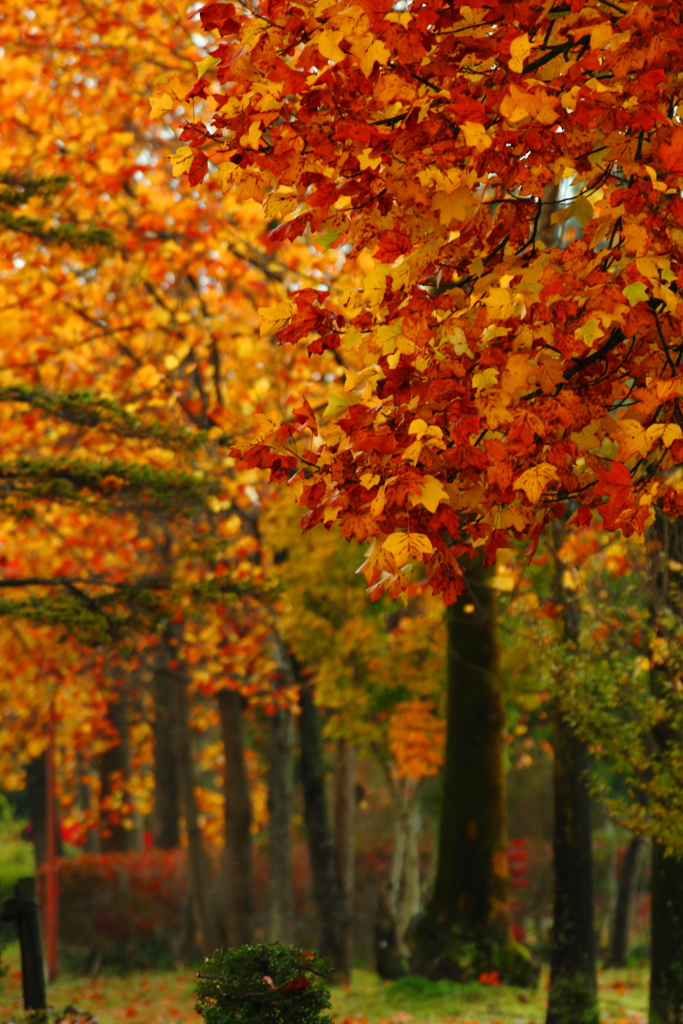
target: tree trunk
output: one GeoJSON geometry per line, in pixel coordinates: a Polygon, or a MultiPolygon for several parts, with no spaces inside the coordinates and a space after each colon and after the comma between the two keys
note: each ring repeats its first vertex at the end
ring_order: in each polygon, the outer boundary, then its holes
{"type": "Polygon", "coordinates": [[[26,777],[29,811],[36,866],[38,867],[45,863],[47,858],[47,751],[29,762],[26,767],[26,777]]]}
{"type": "Polygon", "coordinates": [[[190,732],[188,727],[187,682],[185,674],[182,669],[173,676],[175,723],[177,739],[178,771],[182,804],[188,840],[188,849],[191,887],[197,934],[197,944],[202,955],[209,955],[217,947],[217,933],[210,894],[208,865],[198,821],[198,811],[194,788],[194,771],[192,757],[190,732]]]}
{"type": "Polygon", "coordinates": [[[496,640],[494,591],[488,586],[489,575],[480,561],[466,566],[466,590],[447,611],[448,641],[448,717],[438,866],[433,895],[423,913],[410,926],[411,970],[429,977],[468,981],[486,972],[498,971],[502,981],[521,985],[534,983],[537,972],[528,952],[512,939],[507,903],[508,872],[503,757],[504,710],[496,640]]]}
{"type": "Polygon", "coordinates": [[[323,752],[319,713],[314,701],[312,688],[308,682],[302,680],[300,690],[300,706],[299,725],[301,760],[301,774],[304,796],[304,809],[313,881],[313,891],[319,917],[320,935],[320,954],[329,958],[336,982],[347,983],[350,977],[351,964],[348,960],[349,945],[347,939],[349,923],[345,901],[335,855],[335,850],[330,830],[324,779],[323,752]]]}
{"type": "Polygon", "coordinates": [[[555,892],[551,952],[551,972],[547,1024],[595,1024],[598,1020],[594,920],[590,805],[588,783],[588,755],[586,745],[576,735],[559,710],[554,708],[554,779],[555,801],[554,851],[555,892]]]}
{"type": "Polygon", "coordinates": [[[296,945],[296,920],[292,882],[292,848],[291,831],[294,802],[294,730],[291,712],[285,708],[279,708],[270,718],[270,763],[268,780],[269,790],[268,802],[269,814],[269,907],[268,930],[269,941],[278,941],[285,945],[296,945]]]}
{"type": "Polygon", "coordinates": [[[414,790],[408,796],[405,809],[405,830],[406,834],[403,879],[403,887],[396,917],[399,949],[403,956],[408,957],[410,953],[406,938],[410,923],[421,910],[419,847],[420,815],[417,794],[414,790]]]}
{"type": "Polygon", "coordinates": [[[173,703],[174,671],[171,666],[178,654],[172,643],[173,637],[171,628],[166,628],[161,636],[153,670],[152,684],[154,707],[154,774],[155,784],[152,828],[155,846],[160,849],[173,849],[180,845],[179,823],[180,815],[180,787],[178,773],[177,741],[173,703]]]}
{"type": "Polygon", "coordinates": [[[225,922],[227,946],[236,947],[252,942],[252,913],[253,897],[251,835],[251,810],[248,781],[244,757],[243,718],[242,697],[237,691],[224,689],[218,693],[218,699],[225,755],[224,793],[225,799],[225,838],[224,861],[225,897],[225,922]]]}
{"type": "MultiPolygon", "coordinates": [[[[651,971],[649,1024],[683,1024],[683,858],[666,856],[662,844],[655,840],[652,849],[651,971]]],[[[680,519],[672,521],[658,514],[651,536],[659,542],[659,551],[652,545],[650,582],[652,619],[657,633],[667,638],[666,628],[662,621],[667,609],[680,616],[681,581],[677,573],[669,573],[669,560],[683,559],[683,523],[680,519]]],[[[653,666],[650,675],[652,695],[667,703],[674,714],[678,712],[679,705],[674,688],[668,685],[674,666],[665,663],[653,666]]],[[[670,751],[680,749],[681,741],[680,731],[665,720],[656,725],[653,730],[656,747],[665,756],[671,756],[670,751]]]]}
{"type": "Polygon", "coordinates": [[[335,775],[335,837],[337,866],[346,907],[348,922],[346,937],[347,948],[345,952],[345,960],[351,966],[353,962],[353,928],[355,881],[355,835],[356,813],[356,750],[343,739],[337,740],[335,775]]]}
{"type": "Polygon", "coordinates": [[[631,907],[638,871],[638,865],[644,842],[643,837],[634,834],[627,849],[618,883],[614,917],[610,940],[609,966],[617,968],[623,968],[627,966],[630,922],[631,918],[631,907]]]}
{"type": "Polygon", "coordinates": [[[655,840],[652,855],[652,910],[651,969],[649,1024],[683,1024],[683,858],[667,857],[661,844],[655,840]]]}
{"type": "Polygon", "coordinates": [[[119,805],[122,786],[124,804],[126,797],[125,788],[129,771],[128,727],[127,700],[126,694],[122,691],[117,701],[110,702],[108,709],[108,717],[119,738],[118,742],[102,753],[100,760],[101,789],[100,798],[100,845],[102,852],[127,852],[130,848],[130,831],[124,827],[122,819],[125,808],[119,805]]]}
{"type": "MultiPolygon", "coordinates": [[[[556,698],[553,709],[554,751],[554,875],[555,887],[553,924],[551,940],[551,974],[546,1024],[597,1024],[598,1020],[591,814],[588,749],[564,715],[556,698]]],[[[563,608],[563,639],[570,651],[579,648],[579,606],[574,592],[563,583],[566,567],[558,555],[566,536],[562,523],[555,521],[553,538],[555,561],[554,599],[563,608]]],[[[557,678],[556,685],[561,690],[562,680],[557,678]]]]}

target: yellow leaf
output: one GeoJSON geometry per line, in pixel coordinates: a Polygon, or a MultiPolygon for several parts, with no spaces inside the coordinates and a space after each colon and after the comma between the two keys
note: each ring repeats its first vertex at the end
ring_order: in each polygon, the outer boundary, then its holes
{"type": "Polygon", "coordinates": [[[620,457],[624,463],[634,454],[642,456],[646,455],[652,446],[652,439],[646,432],[641,423],[633,419],[619,420],[618,429],[613,436],[620,446],[620,457]]]}
{"type": "Polygon", "coordinates": [[[240,137],[240,145],[246,147],[248,146],[254,150],[258,150],[260,141],[262,135],[262,131],[258,121],[254,120],[251,123],[247,133],[246,133],[240,137]]]}
{"type": "Polygon", "coordinates": [[[150,105],[150,116],[152,120],[158,119],[166,113],[170,112],[175,106],[173,99],[169,94],[165,93],[151,98],[150,105]]]}
{"type": "Polygon", "coordinates": [[[172,166],[172,170],[174,177],[179,177],[183,174],[188,171],[191,164],[194,158],[194,153],[190,146],[180,146],[173,155],[169,157],[172,166]]]}
{"type": "Polygon", "coordinates": [[[433,206],[439,213],[440,223],[444,226],[448,226],[452,220],[464,221],[469,217],[474,206],[474,199],[471,192],[466,187],[461,187],[450,193],[443,191],[436,192],[433,197],[433,206]]]}
{"type": "Polygon", "coordinates": [[[358,60],[361,70],[366,77],[369,77],[372,73],[375,61],[381,65],[386,64],[389,59],[391,52],[380,39],[374,38],[369,34],[365,34],[351,46],[351,51],[358,60]]]}
{"type": "Polygon", "coordinates": [[[428,474],[424,477],[424,481],[420,496],[410,495],[411,504],[422,504],[429,512],[434,513],[441,502],[448,503],[450,502],[449,496],[440,481],[433,476],[428,474]]]}
{"type": "Polygon", "coordinates": [[[281,422],[280,417],[277,412],[273,411],[267,414],[253,413],[252,418],[256,427],[255,433],[251,436],[250,440],[255,443],[259,443],[265,440],[273,434],[279,427],[281,422]]]}
{"type": "Polygon", "coordinates": [[[401,568],[415,558],[425,561],[430,557],[434,550],[431,542],[426,535],[418,533],[410,533],[394,532],[385,539],[382,545],[382,550],[393,557],[396,568],[401,568]]]}
{"type": "Polygon", "coordinates": [[[281,329],[294,314],[297,310],[295,303],[285,300],[265,307],[259,308],[258,312],[261,323],[260,332],[261,335],[275,332],[281,329]]]}
{"type": "Polygon", "coordinates": [[[669,448],[674,441],[683,439],[683,431],[679,425],[675,423],[655,423],[648,427],[646,433],[648,438],[655,440],[661,439],[663,446],[669,448]]]}
{"type": "Polygon", "coordinates": [[[528,34],[524,33],[514,39],[510,45],[510,50],[511,58],[508,62],[508,66],[512,72],[521,73],[523,70],[524,60],[528,57],[531,51],[531,45],[528,34]]]}
{"type": "Polygon", "coordinates": [[[208,56],[195,64],[197,70],[197,80],[201,79],[207,72],[220,63],[220,59],[212,56],[208,56]]]}
{"type": "Polygon", "coordinates": [[[467,146],[474,148],[480,153],[492,145],[492,139],[487,133],[485,128],[481,123],[467,121],[458,126],[465,136],[465,142],[467,146]]]}
{"type": "Polygon", "coordinates": [[[606,22],[595,26],[591,29],[590,38],[590,46],[591,50],[603,48],[609,41],[613,34],[613,29],[610,22],[606,22]]]}
{"type": "Polygon", "coordinates": [[[494,367],[489,367],[489,368],[474,374],[472,379],[472,383],[475,389],[479,390],[493,386],[497,382],[499,370],[494,367]]]}
{"type": "Polygon", "coordinates": [[[543,462],[530,468],[522,473],[513,484],[513,490],[523,490],[532,504],[537,504],[549,483],[554,480],[558,480],[558,475],[556,467],[549,463],[543,462]]]}
{"type": "Polygon", "coordinates": [[[322,31],[315,40],[319,51],[325,59],[334,62],[340,62],[347,56],[340,48],[338,44],[342,35],[341,31],[334,32],[328,31],[322,31]]]}
{"type": "Polygon", "coordinates": [[[266,220],[270,220],[274,219],[281,220],[289,213],[293,212],[298,205],[297,197],[291,194],[283,195],[275,193],[271,193],[266,201],[263,209],[266,220]]]}

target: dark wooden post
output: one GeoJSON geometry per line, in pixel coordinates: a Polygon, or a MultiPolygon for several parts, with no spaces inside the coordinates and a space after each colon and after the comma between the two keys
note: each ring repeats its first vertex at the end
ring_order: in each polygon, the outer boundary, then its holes
{"type": "Polygon", "coordinates": [[[47,1010],[45,966],[43,954],[38,901],[36,897],[36,883],[33,877],[19,879],[15,886],[15,897],[3,901],[1,917],[5,921],[16,920],[21,952],[22,978],[24,1004],[25,1010],[47,1010]]]}

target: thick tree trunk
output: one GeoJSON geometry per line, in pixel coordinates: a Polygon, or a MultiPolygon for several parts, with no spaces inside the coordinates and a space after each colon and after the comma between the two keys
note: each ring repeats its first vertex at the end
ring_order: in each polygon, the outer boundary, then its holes
{"type": "Polygon", "coordinates": [[[294,729],[291,712],[285,708],[279,708],[270,718],[270,762],[268,779],[269,791],[268,801],[269,815],[269,902],[268,935],[270,941],[278,941],[285,945],[296,945],[296,920],[292,882],[292,845],[291,832],[294,803],[294,729]]]}
{"type": "Polygon", "coordinates": [[[153,819],[154,846],[161,849],[172,849],[180,846],[179,820],[180,816],[180,788],[178,772],[177,741],[173,703],[174,671],[170,665],[178,655],[172,643],[173,637],[171,627],[162,632],[153,671],[154,731],[154,773],[155,785],[153,819]]]}
{"type": "Polygon", "coordinates": [[[627,965],[632,902],[638,871],[639,861],[644,842],[643,837],[634,834],[627,849],[618,882],[616,903],[610,939],[609,967],[622,968],[627,965]]]}
{"type": "MultiPolygon", "coordinates": [[[[651,974],[649,1024],[683,1024],[683,858],[666,856],[663,846],[655,840],[652,849],[651,974]]],[[[669,572],[669,560],[683,559],[683,523],[680,519],[672,521],[659,514],[652,532],[652,539],[659,541],[659,551],[652,545],[650,584],[651,594],[651,610],[655,629],[666,637],[666,628],[661,621],[668,608],[680,616],[681,581],[679,575],[669,572]]],[[[673,666],[665,664],[653,666],[650,676],[651,692],[660,700],[677,702],[669,708],[676,714],[678,705],[673,687],[667,686],[673,666]]],[[[669,757],[671,748],[680,749],[681,739],[680,731],[665,721],[655,726],[653,731],[656,747],[669,757]]]]}
{"type": "Polygon", "coordinates": [[[351,966],[348,957],[349,944],[347,940],[349,922],[330,829],[325,786],[322,742],[319,713],[314,701],[312,687],[304,680],[300,689],[300,706],[299,725],[301,760],[301,774],[304,796],[304,809],[313,881],[313,891],[319,917],[320,935],[319,949],[321,954],[329,958],[336,982],[344,983],[349,981],[351,966]]]}
{"type": "Polygon", "coordinates": [[[225,888],[225,922],[227,946],[236,947],[252,942],[252,917],[253,895],[251,833],[251,810],[248,781],[244,756],[244,731],[242,697],[238,692],[225,689],[218,692],[218,698],[225,755],[225,773],[224,780],[225,814],[224,880],[225,888]]]}
{"type": "Polygon", "coordinates": [[[598,1021],[591,837],[590,798],[588,786],[588,756],[586,746],[576,735],[557,707],[554,716],[554,776],[555,798],[554,853],[555,890],[554,913],[551,946],[551,972],[547,1024],[594,1024],[598,1021]]]}
{"type": "Polygon", "coordinates": [[[110,802],[116,802],[122,785],[124,788],[124,801],[126,796],[125,787],[129,771],[128,727],[127,700],[125,692],[121,692],[118,701],[109,703],[108,716],[119,738],[119,742],[104,752],[100,759],[101,792],[100,797],[100,847],[103,852],[127,852],[131,847],[131,832],[122,825],[120,811],[116,806],[110,808],[110,802]]]}
{"type": "Polygon", "coordinates": [[[188,849],[191,887],[197,934],[197,944],[202,955],[209,955],[217,947],[217,932],[210,893],[208,864],[198,821],[198,809],[194,789],[194,773],[190,733],[188,724],[187,683],[185,673],[181,670],[175,674],[173,682],[179,777],[182,805],[188,840],[188,849]]]}
{"type": "Polygon", "coordinates": [[[502,981],[517,984],[533,984],[537,972],[527,951],[513,941],[507,907],[508,871],[503,758],[504,711],[501,680],[498,669],[494,593],[488,585],[489,574],[479,562],[466,566],[467,589],[447,612],[448,638],[448,713],[443,800],[437,873],[433,894],[424,912],[411,925],[408,940],[412,950],[411,969],[428,977],[470,980],[485,972],[498,971],[502,981]]]}
{"type": "Polygon", "coordinates": [[[662,845],[654,841],[652,855],[652,920],[650,1001],[649,1024],[683,1024],[683,859],[666,856],[662,845]]]}
{"type": "Polygon", "coordinates": [[[356,751],[345,739],[337,740],[335,774],[335,837],[337,865],[349,923],[346,934],[347,949],[345,953],[345,960],[351,966],[353,962],[353,928],[355,881],[355,836],[356,814],[356,751]]]}
{"type": "MultiPolygon", "coordinates": [[[[598,1020],[591,814],[589,786],[589,760],[587,746],[578,736],[556,701],[553,711],[554,746],[554,912],[551,942],[551,974],[546,1024],[597,1024],[598,1020]]],[[[565,536],[562,524],[557,520],[553,537],[555,553],[555,600],[563,609],[563,638],[569,649],[577,650],[579,639],[579,607],[574,592],[564,585],[566,567],[559,556],[565,536]]],[[[561,689],[562,680],[558,679],[555,684],[561,689]]]]}

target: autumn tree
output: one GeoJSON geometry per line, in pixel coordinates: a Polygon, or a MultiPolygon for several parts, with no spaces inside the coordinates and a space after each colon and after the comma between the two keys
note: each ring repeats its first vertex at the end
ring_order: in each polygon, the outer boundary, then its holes
{"type": "Polygon", "coordinates": [[[274,0],[254,8],[212,3],[200,11],[203,27],[219,36],[213,60],[191,92],[210,96],[216,112],[199,120],[190,110],[182,134],[191,181],[207,175],[235,195],[253,195],[283,221],[270,232],[271,241],[304,236],[337,248],[340,267],[325,289],[300,288],[261,315],[282,342],[304,341],[311,350],[335,349],[347,376],[333,406],[337,420],[306,450],[292,446],[282,430],[241,451],[249,463],[291,476],[308,524],[338,522],[345,536],[372,542],[363,570],[371,587],[401,593],[415,564],[422,562],[433,589],[452,604],[465,589],[466,557],[481,548],[487,564],[515,536],[536,543],[543,525],[572,511],[573,525],[588,525],[596,512],[610,531],[643,532],[657,504],[671,517],[680,514],[680,489],[671,472],[683,449],[678,407],[680,336],[678,207],[683,165],[676,71],[682,32],[679,6],[648,3],[466,7],[436,2],[412,3],[400,12],[389,3],[304,6],[290,0],[274,0]],[[538,235],[545,208],[568,180],[555,220],[576,217],[584,231],[563,247],[546,245],[538,235]]]}

